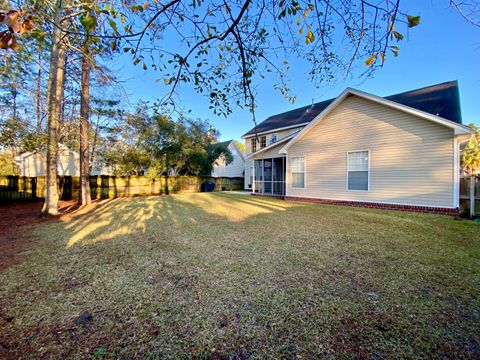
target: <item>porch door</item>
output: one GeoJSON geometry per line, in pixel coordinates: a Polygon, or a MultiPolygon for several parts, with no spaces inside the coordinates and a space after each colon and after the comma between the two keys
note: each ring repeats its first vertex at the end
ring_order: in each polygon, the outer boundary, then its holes
{"type": "Polygon", "coordinates": [[[273,194],[278,195],[284,195],[285,170],[284,167],[284,159],[283,157],[281,158],[277,158],[273,159],[273,194]]]}
{"type": "Polygon", "coordinates": [[[272,194],[272,159],[265,159],[264,162],[264,193],[267,194],[272,194]]]}

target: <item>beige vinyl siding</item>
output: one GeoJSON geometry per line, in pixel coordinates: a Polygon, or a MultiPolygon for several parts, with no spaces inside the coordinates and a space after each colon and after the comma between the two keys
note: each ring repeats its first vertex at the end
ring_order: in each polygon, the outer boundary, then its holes
{"type": "Polygon", "coordinates": [[[287,195],[294,196],[355,201],[363,201],[426,206],[453,207],[454,161],[454,135],[453,130],[440,125],[356,96],[350,95],[288,150],[288,158],[295,156],[306,156],[306,189],[291,189],[291,176],[287,160],[287,195]],[[370,150],[370,191],[347,191],[347,151],[370,150]]]}
{"type": "Polygon", "coordinates": [[[35,177],[36,176],[45,176],[46,162],[46,155],[43,153],[32,153],[24,158],[21,163],[20,172],[21,176],[35,177]]]}
{"type": "Polygon", "coordinates": [[[255,159],[274,158],[278,157],[282,157],[285,155],[279,154],[279,150],[288,142],[286,141],[283,142],[267,150],[260,152],[257,156],[257,153],[251,156],[255,159]]]}
{"type": "MultiPolygon", "coordinates": [[[[20,172],[21,176],[27,176],[32,177],[41,176],[45,176],[46,172],[46,151],[41,151],[39,152],[34,152],[24,157],[20,162],[20,172]]],[[[79,156],[76,152],[66,149],[59,149],[57,160],[57,174],[61,176],[80,176],[80,171],[79,156]]],[[[92,165],[92,170],[91,175],[113,175],[112,169],[106,166],[100,158],[96,156],[92,165]]]]}
{"type": "MultiPolygon", "coordinates": [[[[46,172],[46,152],[36,152],[27,156],[22,160],[22,164],[20,166],[22,176],[28,176],[32,177],[39,176],[45,176],[46,172]]],[[[79,159],[78,155],[71,151],[59,149],[57,160],[57,173],[61,176],[79,176],[79,159]]]]}

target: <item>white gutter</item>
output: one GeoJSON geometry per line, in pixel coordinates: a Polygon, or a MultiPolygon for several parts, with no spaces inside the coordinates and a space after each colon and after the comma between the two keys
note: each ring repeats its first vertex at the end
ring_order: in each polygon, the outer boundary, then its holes
{"type": "Polygon", "coordinates": [[[305,126],[311,122],[305,122],[299,124],[283,127],[279,128],[275,128],[268,130],[248,135],[244,135],[243,134],[242,139],[247,139],[253,137],[257,135],[261,135],[270,133],[280,131],[286,130],[294,128],[301,127],[305,126]]]}

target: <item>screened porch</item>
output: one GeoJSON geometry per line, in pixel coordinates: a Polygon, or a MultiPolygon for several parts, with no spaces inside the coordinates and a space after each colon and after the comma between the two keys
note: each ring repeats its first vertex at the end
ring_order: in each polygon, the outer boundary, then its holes
{"type": "Polygon", "coordinates": [[[252,192],[255,193],[265,195],[276,195],[280,196],[285,195],[285,184],[286,162],[285,157],[278,157],[276,158],[269,158],[254,160],[254,165],[252,171],[252,177],[255,181],[252,181],[252,192]]]}

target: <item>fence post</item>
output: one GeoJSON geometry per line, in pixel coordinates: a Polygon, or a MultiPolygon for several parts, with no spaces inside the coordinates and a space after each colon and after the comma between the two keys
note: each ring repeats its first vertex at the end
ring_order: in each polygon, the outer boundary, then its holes
{"type": "Polygon", "coordinates": [[[469,200],[470,208],[470,218],[473,218],[475,214],[475,177],[476,176],[472,175],[470,177],[470,187],[469,192],[470,202],[469,200]]]}
{"type": "Polygon", "coordinates": [[[38,199],[37,198],[37,179],[36,177],[32,177],[31,180],[32,198],[34,200],[38,199]]]}

